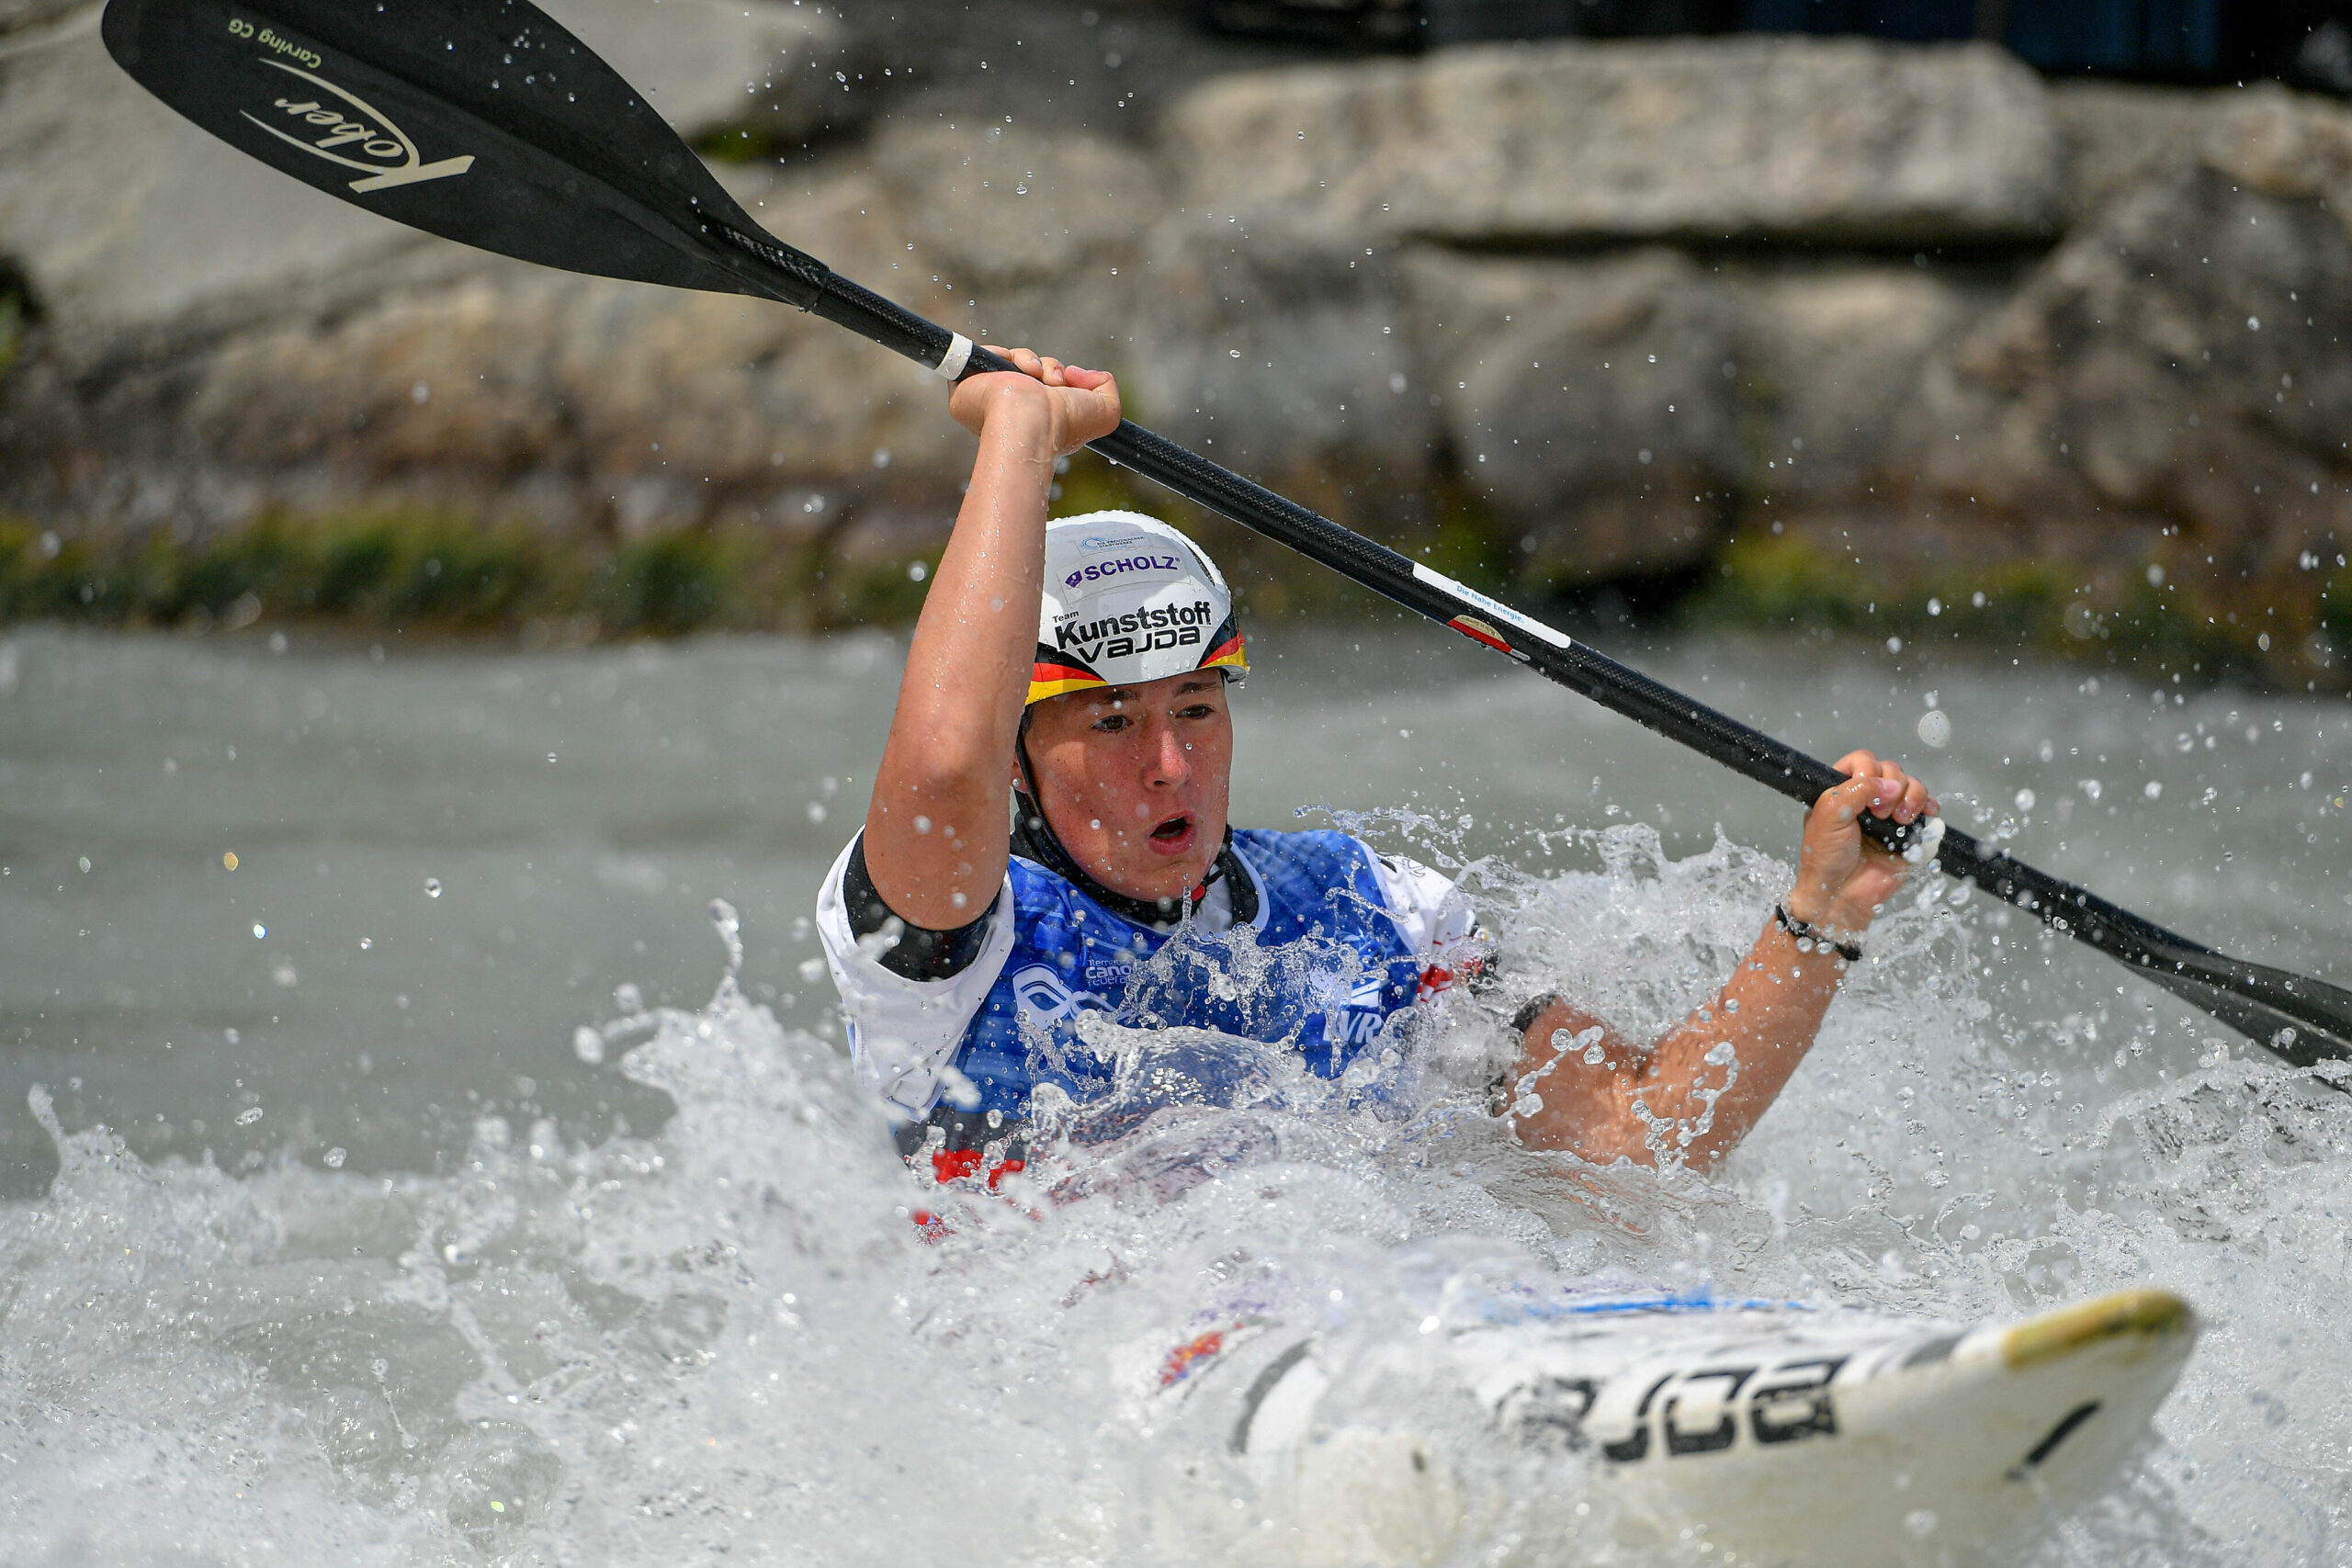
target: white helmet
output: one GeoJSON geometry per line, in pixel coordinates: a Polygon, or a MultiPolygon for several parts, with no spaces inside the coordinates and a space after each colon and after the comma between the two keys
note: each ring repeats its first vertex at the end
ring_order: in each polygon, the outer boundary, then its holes
{"type": "Polygon", "coordinates": [[[1166,523],[1132,512],[1106,511],[1051,521],[1046,527],[1038,640],[1028,704],[1093,686],[1137,684],[1204,668],[1247,670],[1244,644],[1233,615],[1230,592],[1214,563],[1189,538],[1166,523]]]}

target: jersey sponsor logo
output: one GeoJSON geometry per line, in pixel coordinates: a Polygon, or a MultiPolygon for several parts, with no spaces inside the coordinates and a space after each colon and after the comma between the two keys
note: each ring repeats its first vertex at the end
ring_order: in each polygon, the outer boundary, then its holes
{"type": "Polygon", "coordinates": [[[1142,609],[1119,615],[1085,618],[1074,614],[1055,627],[1057,649],[1075,652],[1081,661],[1091,666],[1102,660],[1127,657],[1161,649],[1200,645],[1212,610],[1205,599],[1191,604],[1142,609]]]}
{"type": "MultiPolygon", "coordinates": [[[[469,169],[474,156],[469,153],[427,163],[413,139],[375,107],[311,70],[265,56],[260,62],[299,79],[317,92],[277,97],[262,116],[243,109],[240,116],[266,133],[311,155],[362,175],[348,188],[362,194],[462,175],[469,169]]],[[[227,23],[230,33],[314,68],[324,64],[317,52],[238,17],[227,23]]]]}
{"type": "Polygon", "coordinates": [[[1132,534],[1113,537],[1091,535],[1080,541],[1080,548],[1093,554],[1114,548],[1128,547],[1148,544],[1153,536],[1144,534],[1132,534]]]}
{"type": "Polygon", "coordinates": [[[1075,588],[1084,582],[1106,580],[1136,572],[1174,572],[1180,570],[1181,562],[1179,557],[1144,554],[1089,564],[1068,574],[1065,579],[1065,587],[1075,588]]]}
{"type": "Polygon", "coordinates": [[[1376,970],[1357,982],[1343,1003],[1325,1014],[1325,1040],[1335,1047],[1363,1044],[1373,1040],[1389,1014],[1383,1005],[1386,974],[1376,970]]]}

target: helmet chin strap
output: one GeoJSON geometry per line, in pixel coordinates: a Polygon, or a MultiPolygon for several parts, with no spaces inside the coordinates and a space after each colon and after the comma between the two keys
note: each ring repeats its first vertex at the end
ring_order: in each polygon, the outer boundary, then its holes
{"type": "Polygon", "coordinates": [[[1228,877],[1235,893],[1237,922],[1254,915],[1254,889],[1239,870],[1232,851],[1232,830],[1228,821],[1217,855],[1204,876],[1185,900],[1170,897],[1155,901],[1136,898],[1104,886],[1081,866],[1061,840],[1045,814],[1026,746],[1031,710],[1024,709],[1016,737],[1015,753],[1021,783],[1015,786],[1012,850],[1073,884],[1105,908],[1136,924],[1157,926],[1197,909],[1213,884],[1228,877]],[[1245,913],[1241,904],[1246,894],[1253,908],[1245,913]]]}

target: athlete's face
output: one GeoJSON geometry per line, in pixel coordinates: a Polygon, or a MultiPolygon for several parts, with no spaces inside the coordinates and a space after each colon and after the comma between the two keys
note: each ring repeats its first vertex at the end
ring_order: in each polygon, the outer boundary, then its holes
{"type": "Polygon", "coordinates": [[[1228,802],[1232,733],[1223,675],[1209,670],[1124,687],[1096,688],[1046,700],[1033,708],[1026,745],[1042,807],[1056,834],[1083,869],[1113,891],[1141,899],[1182,898],[1204,879],[1223,842],[1228,802]]]}

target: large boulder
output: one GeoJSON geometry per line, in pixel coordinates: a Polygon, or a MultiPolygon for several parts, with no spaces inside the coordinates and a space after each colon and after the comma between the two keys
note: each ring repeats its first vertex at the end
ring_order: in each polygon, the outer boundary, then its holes
{"type": "MultiPolygon", "coordinates": [[[[0,451],[17,454],[6,477],[9,504],[133,528],[232,525],[273,505],[311,512],[406,499],[445,503],[476,514],[521,513],[551,525],[612,525],[625,534],[733,515],[806,532],[838,519],[843,495],[911,482],[936,491],[964,438],[940,414],[937,379],[810,315],[741,296],[687,293],[532,267],[437,247],[381,256],[222,322],[201,310],[63,376],[51,366],[9,378],[0,408],[0,451]]],[[[854,275],[888,274],[879,191],[853,175],[815,188],[746,187],[747,204],[786,231],[820,237],[854,275]]],[[[934,311],[944,303],[927,288],[914,302],[934,311]]]]}
{"type": "Polygon", "coordinates": [[[1678,252],[1660,248],[1582,262],[1473,258],[1430,247],[1416,252],[1407,265],[1415,336],[1456,469],[1519,545],[1523,574],[1544,584],[1593,582],[1687,568],[1713,547],[1745,468],[1735,375],[1740,329],[1736,299],[1709,270],[1678,252]]]}
{"type": "Polygon", "coordinates": [[[1953,353],[1930,366],[1904,446],[1915,456],[1918,511],[2041,531],[2045,543],[2055,520],[2079,532],[2087,548],[2129,524],[2200,614],[2316,616],[2314,560],[2330,565],[2352,527],[2352,110],[2273,90],[2246,96],[2211,124],[2194,161],[2119,199],[2058,250],[1953,353]]]}
{"type": "Polygon", "coordinates": [[[2050,108],[2061,147],[2063,205],[2069,228],[2093,220],[2112,201],[2194,161],[2214,122],[2238,101],[2241,95],[2229,89],[2194,89],[2087,80],[2052,83],[2048,89],[2050,108]]]}
{"type": "Polygon", "coordinates": [[[1373,495],[1425,491],[1438,458],[1439,427],[1431,389],[1413,347],[1393,253],[1343,257],[1253,242],[1250,234],[1182,212],[1154,233],[1148,291],[1136,303],[1136,348],[1125,383],[1138,417],[1225,464],[1337,515],[1363,518],[1373,495]]]}
{"type": "Polygon", "coordinates": [[[1459,48],[1413,61],[1233,75],[1201,86],[1172,109],[1166,130],[1171,152],[1189,172],[1192,206],[1251,226],[1263,241],[1282,231],[1331,248],[1414,236],[1475,243],[1773,239],[1868,245],[2015,243],[2049,235],[2059,215],[2059,147],[2041,83],[2012,57],[1984,45],[1917,50],[1851,39],[1746,39],[1459,48]]]}
{"type": "MultiPolygon", "coordinates": [[[[409,501],[630,535],[708,521],[751,522],[808,536],[852,527],[840,542],[852,556],[918,554],[944,536],[970,441],[944,416],[944,387],[933,376],[814,316],[740,296],[695,294],[560,273],[422,240],[359,255],[322,275],[298,275],[266,292],[211,296],[139,330],[83,333],[83,352],[29,366],[0,392],[0,505],[130,529],[231,525],[274,507],[306,514],[409,501]]],[[[1080,138],[1025,139],[983,125],[966,134],[944,125],[886,128],[865,152],[792,171],[729,164],[721,175],[763,224],[931,317],[1120,367],[1126,318],[1121,268],[1137,245],[1149,164],[1135,151],[1080,138]]]]}
{"type": "Polygon", "coordinates": [[[1923,378],[1940,355],[1946,359],[2006,295],[2001,282],[1962,270],[1845,258],[1798,263],[1752,263],[1724,269],[1739,302],[1741,336],[1736,376],[1745,397],[1748,485],[1781,509],[1880,510],[1882,498],[1907,490],[1923,378]]]}

